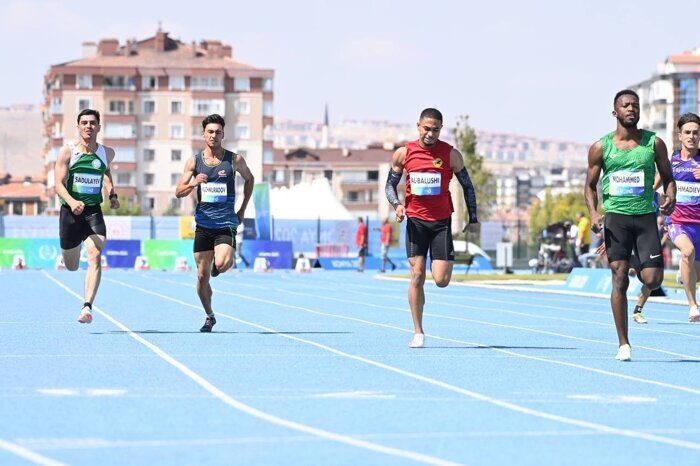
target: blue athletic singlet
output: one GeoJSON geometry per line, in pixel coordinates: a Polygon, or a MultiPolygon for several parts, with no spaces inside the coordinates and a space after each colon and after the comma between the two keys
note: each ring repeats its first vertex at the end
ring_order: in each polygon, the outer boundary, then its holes
{"type": "Polygon", "coordinates": [[[204,162],[202,151],[195,155],[195,165],[194,176],[201,174],[206,174],[208,179],[207,183],[198,184],[197,192],[198,202],[195,213],[195,221],[197,225],[207,229],[231,228],[235,231],[239,223],[235,210],[235,181],[234,160],[235,154],[225,149],[222,161],[216,165],[209,165],[204,162]]]}

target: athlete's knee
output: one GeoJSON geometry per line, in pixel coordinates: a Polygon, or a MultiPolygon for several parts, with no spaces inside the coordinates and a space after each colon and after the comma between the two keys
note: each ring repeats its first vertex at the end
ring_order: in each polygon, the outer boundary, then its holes
{"type": "Polygon", "coordinates": [[[612,280],[613,288],[618,289],[627,289],[629,285],[629,277],[627,273],[614,273],[612,280]]]}
{"type": "Polygon", "coordinates": [[[231,268],[233,264],[233,259],[232,257],[221,261],[221,263],[217,262],[216,266],[217,268],[220,272],[224,272],[231,268]]]}
{"type": "Polygon", "coordinates": [[[451,277],[447,276],[437,279],[436,277],[435,283],[438,287],[443,288],[448,286],[450,282],[451,277]]]}
{"type": "Polygon", "coordinates": [[[686,248],[682,248],[681,251],[681,259],[687,263],[690,263],[695,261],[696,253],[695,248],[691,246],[692,247],[686,248]]]}
{"type": "Polygon", "coordinates": [[[651,290],[655,290],[658,289],[661,285],[663,281],[663,276],[660,274],[655,274],[652,276],[645,279],[643,276],[643,285],[651,290]]]}
{"type": "Polygon", "coordinates": [[[79,268],[79,262],[75,261],[68,261],[64,260],[64,263],[67,270],[72,271],[77,271],[79,268]]]}
{"type": "Polygon", "coordinates": [[[425,283],[426,275],[425,271],[418,269],[420,270],[412,270],[411,273],[411,284],[414,286],[421,286],[425,283]]]}
{"type": "Polygon", "coordinates": [[[87,254],[87,261],[89,266],[100,266],[101,264],[101,251],[97,250],[92,250],[94,251],[88,251],[87,254]]]}

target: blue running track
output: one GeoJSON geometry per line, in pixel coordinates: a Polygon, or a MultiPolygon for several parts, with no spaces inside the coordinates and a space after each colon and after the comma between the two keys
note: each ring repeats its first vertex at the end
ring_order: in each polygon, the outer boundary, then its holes
{"type": "Polygon", "coordinates": [[[608,301],[599,299],[453,285],[445,289],[426,284],[425,349],[409,350],[412,328],[405,281],[379,280],[368,273],[316,271],[312,274],[231,272],[212,280],[218,324],[211,335],[198,332],[204,320],[192,273],[104,271],[92,325],[75,322],[82,304],[84,272],[0,270],[0,465],[381,465],[426,464],[445,465],[700,465],[700,325],[688,323],[686,307],[648,304],[648,326],[630,322],[633,362],[615,362],[616,336],[608,301]]]}

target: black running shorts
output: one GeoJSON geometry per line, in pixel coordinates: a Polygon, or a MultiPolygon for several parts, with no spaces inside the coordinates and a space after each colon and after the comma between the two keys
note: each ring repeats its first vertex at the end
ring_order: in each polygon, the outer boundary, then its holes
{"type": "Polygon", "coordinates": [[[438,221],[426,221],[408,217],[406,229],[406,250],[408,258],[419,256],[427,257],[428,251],[432,260],[445,260],[454,261],[455,257],[454,248],[451,231],[451,219],[447,219],[438,221]]]}
{"type": "Polygon", "coordinates": [[[612,213],[605,214],[604,235],[608,261],[612,262],[622,260],[629,262],[633,248],[639,260],[639,270],[646,268],[663,268],[663,262],[662,249],[658,233],[657,219],[655,213],[639,215],[628,215],[612,213]]]}
{"type": "Polygon", "coordinates": [[[198,252],[213,251],[216,245],[223,244],[231,245],[235,251],[236,247],[235,232],[232,228],[228,227],[217,229],[210,229],[199,226],[196,226],[194,242],[194,253],[198,252]]]}
{"type": "Polygon", "coordinates": [[[106,238],[106,227],[100,205],[86,205],[82,213],[75,216],[67,205],[62,205],[60,210],[59,221],[59,231],[60,245],[62,249],[67,250],[72,249],[78,246],[91,235],[100,235],[106,238]]]}

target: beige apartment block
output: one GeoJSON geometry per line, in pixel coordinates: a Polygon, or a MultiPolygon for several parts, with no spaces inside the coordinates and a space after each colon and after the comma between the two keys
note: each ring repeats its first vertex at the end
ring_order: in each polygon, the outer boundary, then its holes
{"type": "Polygon", "coordinates": [[[98,141],[114,148],[117,156],[111,168],[117,191],[126,205],[140,204],[143,213],[157,215],[167,213],[192,214],[195,199],[175,199],[174,191],[186,160],[204,147],[201,123],[204,117],[213,113],[221,114],[226,120],[224,147],[242,154],[258,180],[262,179],[264,159],[273,159],[272,131],[273,117],[273,70],[252,67],[234,60],[232,47],[217,40],[186,43],[171,37],[159,28],[154,37],[122,44],[116,39],[102,39],[98,43],[84,42],[82,58],[51,66],[44,79],[44,156],[49,212],[56,212],[60,206],[54,190],[55,182],[53,171],[57,153],[61,147],[77,138],[76,117],[83,108],[97,109],[102,114],[102,129],[98,141]]]}

